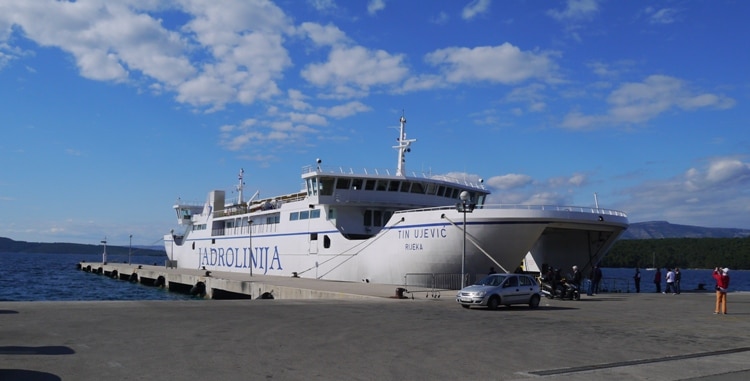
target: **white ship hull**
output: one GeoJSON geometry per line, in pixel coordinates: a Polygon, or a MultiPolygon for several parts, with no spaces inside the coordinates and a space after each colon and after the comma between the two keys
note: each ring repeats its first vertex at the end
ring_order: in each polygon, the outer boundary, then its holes
{"type": "Polygon", "coordinates": [[[298,192],[269,199],[244,201],[242,197],[244,171],[240,172],[237,203],[225,203],[224,191],[211,191],[204,205],[175,204],[178,222],[187,228],[184,233],[165,235],[164,242],[170,265],[183,268],[238,272],[251,276],[256,274],[389,284],[457,288],[471,281],[491,270],[513,272],[526,260],[532,270],[543,264],[565,269],[575,264],[584,271],[596,265],[628,225],[627,216],[621,212],[596,208],[517,205],[488,205],[484,203],[488,194],[481,181],[475,184],[439,176],[407,176],[403,167],[404,156],[413,140],[405,140],[405,119],[401,118],[397,172],[356,174],[352,171],[330,171],[317,166],[304,168],[302,176],[306,188],[298,192]]]}
{"type": "MultiPolygon", "coordinates": [[[[432,284],[434,277],[442,277],[440,282],[459,286],[464,249],[463,214],[452,207],[397,212],[376,236],[362,240],[345,238],[330,220],[323,218],[270,225],[256,224],[227,229],[220,235],[213,235],[210,230],[193,231],[177,242],[169,235],[165,237],[165,248],[169,258],[179,267],[257,274],[349,281],[360,281],[389,284],[421,285],[432,284]]],[[[515,206],[498,207],[487,206],[466,214],[466,241],[464,273],[472,280],[494,267],[499,271],[514,272],[529,252],[537,264],[546,263],[554,267],[569,268],[575,263],[582,268],[596,264],[627,226],[627,220],[624,216],[604,210],[567,211],[572,208],[515,206]]],[[[285,204],[281,211],[295,211],[295,204],[285,204]]]]}

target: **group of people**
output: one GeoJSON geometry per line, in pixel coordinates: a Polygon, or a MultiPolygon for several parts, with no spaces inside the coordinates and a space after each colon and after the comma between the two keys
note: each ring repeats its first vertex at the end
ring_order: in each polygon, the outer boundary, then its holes
{"type": "MultiPolygon", "coordinates": [[[[588,289],[587,290],[587,296],[596,295],[599,291],[599,286],[602,279],[602,269],[597,265],[595,265],[590,272],[588,279],[590,280],[588,289]]],[[[560,269],[543,265],[543,280],[552,285],[553,289],[557,288],[563,280],[560,269]]],[[[569,279],[565,279],[565,281],[573,285],[580,290],[583,279],[583,277],[577,265],[572,266],[573,271],[569,279]]]]}
{"type": "MultiPolygon", "coordinates": [[[[716,301],[714,314],[727,314],[727,299],[726,295],[728,290],[730,278],[728,274],[730,269],[716,267],[712,275],[716,282],[715,290],[716,292],[716,301]]],[[[664,294],[671,293],[674,295],[680,294],[681,273],[679,268],[667,268],[667,272],[664,279],[666,284],[664,292],[661,289],[662,274],[659,268],[657,268],[654,275],[653,281],[655,285],[655,292],[664,294]]],[[[636,268],[634,276],[633,276],[636,292],[640,294],[640,286],[641,276],[640,269],[636,268]]]]}
{"type": "MultiPolygon", "coordinates": [[[[655,292],[664,294],[671,293],[674,295],[680,294],[681,290],[680,286],[681,280],[681,273],[679,268],[667,268],[667,272],[665,277],[666,287],[664,291],[661,290],[661,285],[662,275],[661,271],[658,267],[655,272],[653,280],[655,287],[655,292]]],[[[636,268],[634,276],[633,276],[636,293],[640,293],[640,288],[641,276],[640,269],[636,268]]]]}

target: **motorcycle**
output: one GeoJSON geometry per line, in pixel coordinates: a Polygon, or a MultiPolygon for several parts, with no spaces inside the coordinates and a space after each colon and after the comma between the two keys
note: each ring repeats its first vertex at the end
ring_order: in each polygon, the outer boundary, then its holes
{"type": "Polygon", "coordinates": [[[578,287],[570,282],[564,281],[559,282],[555,288],[552,283],[548,281],[542,280],[541,285],[541,291],[546,297],[550,299],[573,300],[580,300],[580,291],[578,287]]]}

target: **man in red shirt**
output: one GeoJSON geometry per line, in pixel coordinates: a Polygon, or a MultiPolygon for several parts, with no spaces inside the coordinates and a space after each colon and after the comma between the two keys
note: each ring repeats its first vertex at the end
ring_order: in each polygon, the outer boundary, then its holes
{"type": "Polygon", "coordinates": [[[729,270],[728,268],[719,269],[718,267],[714,269],[713,276],[717,283],[716,288],[716,305],[714,314],[718,314],[720,313],[727,314],[726,295],[729,285],[730,278],[728,274],[729,270]]]}

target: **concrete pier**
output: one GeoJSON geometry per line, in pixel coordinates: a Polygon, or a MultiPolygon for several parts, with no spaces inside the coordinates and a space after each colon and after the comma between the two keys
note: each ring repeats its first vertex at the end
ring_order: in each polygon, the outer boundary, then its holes
{"type": "MultiPolygon", "coordinates": [[[[77,265],[78,269],[108,277],[137,282],[149,286],[164,287],[172,291],[184,293],[192,293],[208,299],[258,299],[270,294],[275,299],[350,299],[379,298],[396,296],[396,290],[403,285],[385,285],[369,283],[357,283],[319,280],[307,278],[284,277],[228,272],[171,268],[163,266],[133,265],[118,263],[106,263],[81,262],[77,265]]],[[[423,288],[411,288],[405,296],[414,297],[437,296],[441,293],[423,288]]],[[[454,296],[455,292],[451,291],[449,296],[454,296]]]]}
{"type": "MultiPolygon", "coordinates": [[[[56,302],[0,302],[0,380],[251,380],[262,379],[285,380],[532,380],[746,380],[750,375],[750,293],[729,293],[729,315],[714,315],[714,293],[655,294],[601,294],[578,301],[543,300],[538,310],[520,306],[493,311],[461,308],[448,293],[436,298],[397,299],[372,295],[374,288],[357,299],[318,299],[143,301],[56,302]]],[[[305,280],[311,288],[347,295],[358,295],[360,284],[305,280]]]]}

